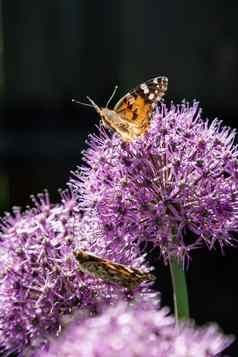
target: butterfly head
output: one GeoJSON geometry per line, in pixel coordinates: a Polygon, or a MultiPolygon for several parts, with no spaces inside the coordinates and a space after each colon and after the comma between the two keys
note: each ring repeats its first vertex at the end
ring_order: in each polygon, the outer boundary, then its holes
{"type": "Polygon", "coordinates": [[[111,110],[106,107],[100,107],[89,97],[87,97],[87,98],[91,104],[91,105],[97,112],[100,116],[104,126],[105,127],[109,129],[112,128],[111,122],[113,121],[116,114],[113,110],[111,110]]]}
{"type": "Polygon", "coordinates": [[[79,250],[75,250],[74,253],[75,258],[79,261],[77,262],[83,263],[84,261],[88,259],[88,255],[87,252],[82,251],[84,250],[77,249],[79,250]]]}

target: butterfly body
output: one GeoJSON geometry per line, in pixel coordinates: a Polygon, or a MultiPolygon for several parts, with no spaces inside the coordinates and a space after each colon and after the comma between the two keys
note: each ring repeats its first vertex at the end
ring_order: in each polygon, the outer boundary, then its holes
{"type": "Polygon", "coordinates": [[[79,270],[92,276],[100,278],[106,282],[116,284],[131,290],[135,288],[145,281],[153,281],[155,278],[151,273],[143,272],[137,269],[105,259],[98,257],[95,255],[82,250],[76,250],[74,253],[78,263],[78,268],[79,270]]]}
{"type": "Polygon", "coordinates": [[[108,109],[109,108],[102,108],[100,114],[104,126],[112,129],[115,131],[122,137],[123,141],[129,142],[135,139],[140,135],[141,135],[141,129],[136,127],[137,126],[132,123],[128,121],[123,119],[116,111],[108,109]]]}
{"type": "Polygon", "coordinates": [[[104,125],[111,128],[118,133],[124,142],[130,142],[142,135],[148,130],[152,114],[156,106],[161,100],[167,90],[168,82],[167,77],[160,76],[162,77],[156,77],[146,82],[141,84],[134,89],[130,91],[120,99],[113,109],[99,107],[88,97],[89,100],[100,116],[104,125]]]}

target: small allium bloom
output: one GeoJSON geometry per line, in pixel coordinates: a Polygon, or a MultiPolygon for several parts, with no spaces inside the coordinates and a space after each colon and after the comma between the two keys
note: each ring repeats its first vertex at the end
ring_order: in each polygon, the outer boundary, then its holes
{"type": "Polygon", "coordinates": [[[2,220],[0,236],[1,265],[0,286],[0,350],[4,350],[5,355],[15,351],[25,356],[26,349],[39,346],[47,341],[46,335],[60,333],[62,319],[69,320],[71,315],[76,309],[80,310],[82,319],[89,315],[96,315],[100,310],[100,305],[110,304],[120,299],[133,299],[135,293],[142,297],[150,304],[155,301],[154,295],[146,284],[136,289],[131,294],[124,289],[78,271],[78,265],[73,253],[74,248],[90,251],[104,258],[110,258],[116,262],[126,264],[147,271],[142,257],[137,258],[135,247],[130,247],[125,251],[126,241],[120,240],[116,246],[105,240],[94,214],[90,212],[82,218],[74,198],[70,193],[62,193],[61,203],[57,205],[51,205],[47,192],[34,200],[36,207],[22,213],[16,208],[14,215],[9,214],[2,220]]]}
{"type": "Polygon", "coordinates": [[[205,328],[196,328],[188,323],[176,326],[174,319],[168,315],[167,309],[157,310],[150,308],[143,309],[141,305],[129,307],[124,303],[119,303],[118,305],[107,310],[102,315],[95,318],[90,318],[86,320],[80,325],[74,322],[65,332],[61,337],[52,343],[48,351],[40,352],[36,357],[51,357],[55,356],[68,357],[142,357],[209,357],[216,356],[231,344],[233,338],[224,336],[219,330],[215,324],[205,328]]]}
{"type": "Polygon", "coordinates": [[[131,242],[151,242],[154,247],[159,247],[162,255],[166,261],[172,255],[180,258],[189,257],[189,252],[204,242],[210,250],[217,241],[222,248],[228,244],[232,244],[233,235],[238,229],[238,170],[237,149],[234,145],[235,131],[227,127],[222,127],[221,121],[215,120],[209,124],[208,120],[202,120],[197,102],[191,106],[183,104],[177,106],[173,105],[168,109],[164,104],[155,113],[148,133],[129,144],[123,143],[116,133],[110,138],[102,128],[99,136],[91,138],[85,157],[86,165],[75,173],[70,184],[77,196],[81,207],[85,209],[94,207],[97,211],[108,239],[121,238],[127,236],[131,242]]]}

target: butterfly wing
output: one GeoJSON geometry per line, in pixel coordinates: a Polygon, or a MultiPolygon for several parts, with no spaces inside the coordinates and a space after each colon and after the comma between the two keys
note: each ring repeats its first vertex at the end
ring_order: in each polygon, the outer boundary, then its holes
{"type": "Polygon", "coordinates": [[[168,85],[168,81],[167,77],[161,77],[156,77],[151,79],[146,82],[141,84],[121,98],[114,108],[113,110],[120,115],[121,118],[132,125],[136,130],[143,134],[148,128],[151,116],[154,109],[158,102],[160,102],[162,98],[167,90],[168,85]]]}
{"type": "Polygon", "coordinates": [[[135,288],[144,282],[148,281],[152,281],[156,278],[150,273],[142,272],[137,269],[105,259],[95,256],[95,255],[82,250],[75,250],[74,254],[79,264],[78,269],[83,272],[102,279],[106,282],[113,283],[131,290],[135,288]]]}

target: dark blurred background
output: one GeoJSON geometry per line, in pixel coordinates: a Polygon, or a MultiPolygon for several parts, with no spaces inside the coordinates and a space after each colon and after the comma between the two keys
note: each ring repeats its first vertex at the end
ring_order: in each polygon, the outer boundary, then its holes
{"type": "MultiPolygon", "coordinates": [[[[196,2],[190,0],[170,1],[146,0],[115,1],[63,0],[40,1],[24,0],[1,0],[0,65],[0,99],[1,103],[0,136],[0,197],[1,211],[7,210],[14,205],[24,206],[30,203],[29,195],[38,193],[47,187],[54,202],[58,200],[57,188],[64,188],[72,170],[81,162],[81,150],[86,147],[85,143],[88,133],[96,132],[95,125],[99,120],[97,113],[89,108],[70,103],[73,97],[85,102],[85,96],[89,95],[100,105],[104,105],[111,94],[115,84],[119,85],[118,98],[130,88],[156,75],[167,75],[169,79],[169,89],[166,101],[175,101],[199,99],[205,116],[222,118],[226,125],[237,126],[238,98],[238,35],[237,24],[238,6],[236,1],[201,0],[196,2]]],[[[199,323],[216,320],[226,332],[238,334],[237,278],[238,250],[226,248],[226,255],[222,256],[220,251],[210,253],[205,250],[195,252],[188,274],[191,303],[191,315],[199,323]]],[[[164,304],[171,304],[171,289],[166,269],[161,266],[158,270],[158,284],[162,292],[164,304]]],[[[238,348],[235,344],[229,353],[233,356],[238,355],[238,348]]]]}

